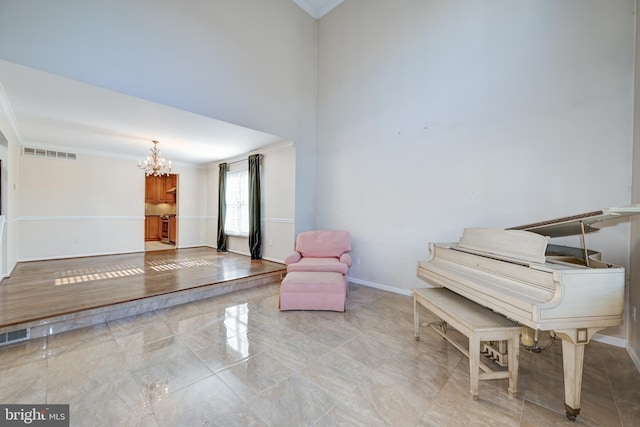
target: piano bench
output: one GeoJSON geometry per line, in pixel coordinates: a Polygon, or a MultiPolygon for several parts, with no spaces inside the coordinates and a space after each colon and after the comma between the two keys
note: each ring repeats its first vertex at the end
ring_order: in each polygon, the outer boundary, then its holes
{"type": "Polygon", "coordinates": [[[519,338],[522,326],[491,310],[461,296],[445,288],[417,288],[412,290],[414,297],[414,337],[418,342],[420,329],[419,310],[420,305],[429,310],[445,323],[450,325],[459,332],[467,337],[469,341],[468,350],[462,345],[447,335],[445,331],[432,324],[429,324],[436,332],[462,352],[469,360],[470,382],[470,394],[475,401],[479,395],[479,380],[500,379],[509,378],[509,393],[513,394],[517,393],[519,342],[519,338]],[[495,371],[486,364],[480,361],[481,343],[487,341],[507,341],[508,369],[495,371]]]}

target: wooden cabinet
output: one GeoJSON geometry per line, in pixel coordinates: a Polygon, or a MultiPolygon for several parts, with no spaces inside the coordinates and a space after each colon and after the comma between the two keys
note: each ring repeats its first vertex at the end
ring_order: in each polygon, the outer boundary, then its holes
{"type": "Polygon", "coordinates": [[[175,189],[177,181],[175,173],[168,176],[147,176],[145,179],[145,203],[176,203],[176,193],[175,189]],[[171,193],[167,191],[172,190],[171,193]]]}
{"type": "Polygon", "coordinates": [[[166,186],[166,176],[162,176],[160,177],[156,177],[156,197],[157,203],[168,203],[167,201],[166,186]]]}
{"type": "Polygon", "coordinates": [[[145,218],[145,241],[160,241],[161,237],[161,217],[158,215],[146,215],[145,218]]]}
{"type": "Polygon", "coordinates": [[[157,198],[156,193],[156,177],[152,176],[146,176],[145,181],[145,203],[156,203],[157,198]]]}
{"type": "Polygon", "coordinates": [[[165,177],[164,186],[164,199],[166,203],[176,203],[177,185],[177,174],[171,174],[165,177]]]}

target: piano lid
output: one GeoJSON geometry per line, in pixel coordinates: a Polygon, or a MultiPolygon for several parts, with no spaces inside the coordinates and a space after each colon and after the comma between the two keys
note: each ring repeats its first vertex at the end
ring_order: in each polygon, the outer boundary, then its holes
{"type": "Polygon", "coordinates": [[[635,206],[623,207],[619,208],[615,207],[609,208],[602,210],[545,221],[508,228],[507,230],[522,230],[531,232],[550,237],[559,237],[583,234],[582,226],[584,226],[584,232],[587,233],[600,230],[592,226],[592,224],[609,220],[640,214],[640,204],[635,206]]]}

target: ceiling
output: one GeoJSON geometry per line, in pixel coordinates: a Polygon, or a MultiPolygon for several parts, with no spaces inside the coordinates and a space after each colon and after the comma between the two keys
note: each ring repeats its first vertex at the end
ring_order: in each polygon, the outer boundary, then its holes
{"type": "Polygon", "coordinates": [[[185,111],[37,70],[0,59],[0,106],[10,117],[11,125],[25,146],[40,148],[61,147],[67,151],[106,153],[143,158],[147,156],[154,140],[158,140],[162,155],[174,163],[204,164],[236,157],[264,147],[284,142],[284,138],[185,111]]]}
{"type": "MultiPolygon", "coordinates": [[[[36,148],[54,148],[67,151],[104,153],[141,158],[148,156],[153,140],[157,140],[163,156],[175,164],[183,163],[200,165],[234,158],[265,147],[285,142],[284,138],[185,111],[84,83],[6,61],[0,59],[0,108],[9,118],[13,130],[24,145],[36,148]]],[[[318,19],[340,4],[344,0],[292,0],[314,18],[318,19]]]]}

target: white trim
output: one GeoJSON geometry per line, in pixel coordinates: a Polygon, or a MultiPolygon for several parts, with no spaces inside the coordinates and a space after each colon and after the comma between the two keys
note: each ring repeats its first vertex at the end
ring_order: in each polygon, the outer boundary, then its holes
{"type": "Polygon", "coordinates": [[[593,336],[591,340],[594,341],[622,348],[625,348],[627,345],[627,341],[624,339],[596,333],[593,336]]]}
{"type": "Polygon", "coordinates": [[[21,131],[13,110],[1,82],[0,83],[0,112],[6,119],[10,127],[10,129],[19,144],[23,142],[21,141],[23,140],[21,131]]]}
{"type": "Polygon", "coordinates": [[[295,220],[294,219],[282,218],[264,218],[263,217],[262,222],[277,223],[285,223],[294,224],[295,222],[295,220]]]}
{"type": "Polygon", "coordinates": [[[248,252],[243,252],[235,250],[228,249],[227,252],[233,253],[249,257],[251,257],[251,254],[248,252]]]}
{"type": "Polygon", "coordinates": [[[287,141],[276,143],[275,144],[263,147],[257,150],[252,151],[245,154],[226,159],[221,160],[217,160],[208,164],[208,168],[215,169],[218,165],[222,163],[233,164],[238,162],[247,161],[247,168],[248,166],[248,156],[256,154],[263,154],[281,150],[295,145],[292,140],[287,140],[287,141]]]}
{"type": "Polygon", "coordinates": [[[295,146],[294,142],[291,140],[287,140],[285,141],[266,146],[254,152],[251,153],[255,154],[262,154],[277,151],[294,146],[295,146]]]}
{"type": "MultiPolygon", "coordinates": [[[[99,157],[115,158],[120,159],[132,160],[132,166],[136,167],[138,161],[143,156],[124,153],[111,152],[85,148],[80,146],[72,146],[60,144],[53,144],[32,139],[27,141],[21,141],[21,147],[28,146],[28,148],[35,148],[56,151],[72,152],[78,155],[77,160],[80,160],[80,155],[89,155],[99,157]]],[[[181,167],[193,169],[198,169],[202,170],[207,168],[206,164],[199,164],[176,161],[172,161],[172,170],[177,167],[181,167]]],[[[30,156],[25,156],[29,158],[41,159],[46,157],[30,156]]],[[[141,176],[144,176],[143,171],[141,176]]],[[[22,154],[22,147],[21,149],[21,156],[22,154]]]]}
{"type": "Polygon", "coordinates": [[[377,283],[355,278],[351,277],[348,277],[348,281],[353,283],[362,285],[391,292],[398,294],[409,296],[413,296],[411,290],[403,289],[386,285],[379,284],[377,283]]]}
{"type": "Polygon", "coordinates": [[[270,257],[263,257],[262,259],[267,261],[274,262],[279,264],[283,264],[283,267],[287,267],[285,266],[284,265],[284,260],[272,258],[270,257]]]}
{"type": "Polygon", "coordinates": [[[176,215],[177,218],[182,219],[217,219],[217,216],[207,216],[181,215],[176,215]]]}
{"type": "MultiPolygon", "coordinates": [[[[268,261],[277,263],[282,264],[283,264],[284,267],[284,260],[275,259],[275,258],[264,257],[261,259],[268,261]]],[[[233,253],[250,257],[250,253],[245,253],[237,251],[230,250],[226,251],[229,252],[233,253]]],[[[217,249],[217,247],[213,246],[214,245],[206,244],[208,245],[203,245],[210,248],[218,250],[217,249]]]]}
{"type": "Polygon", "coordinates": [[[145,252],[144,246],[137,250],[110,252],[83,253],[79,254],[65,255],[58,255],[46,257],[30,258],[23,258],[18,260],[17,262],[47,261],[54,260],[63,259],[80,258],[84,258],[100,256],[119,255],[125,254],[145,252]]]}
{"type": "Polygon", "coordinates": [[[627,341],[626,348],[626,349],[630,357],[634,363],[639,372],[640,370],[640,357],[635,353],[634,349],[630,346],[628,342],[627,341]]]}
{"type": "Polygon", "coordinates": [[[17,221],[76,221],[99,220],[144,220],[146,216],[23,216],[17,218],[17,221]]]}
{"type": "Polygon", "coordinates": [[[217,249],[217,248],[209,244],[207,244],[203,243],[203,244],[182,245],[175,245],[175,248],[178,249],[199,248],[200,247],[208,247],[213,249],[217,249]]]}

